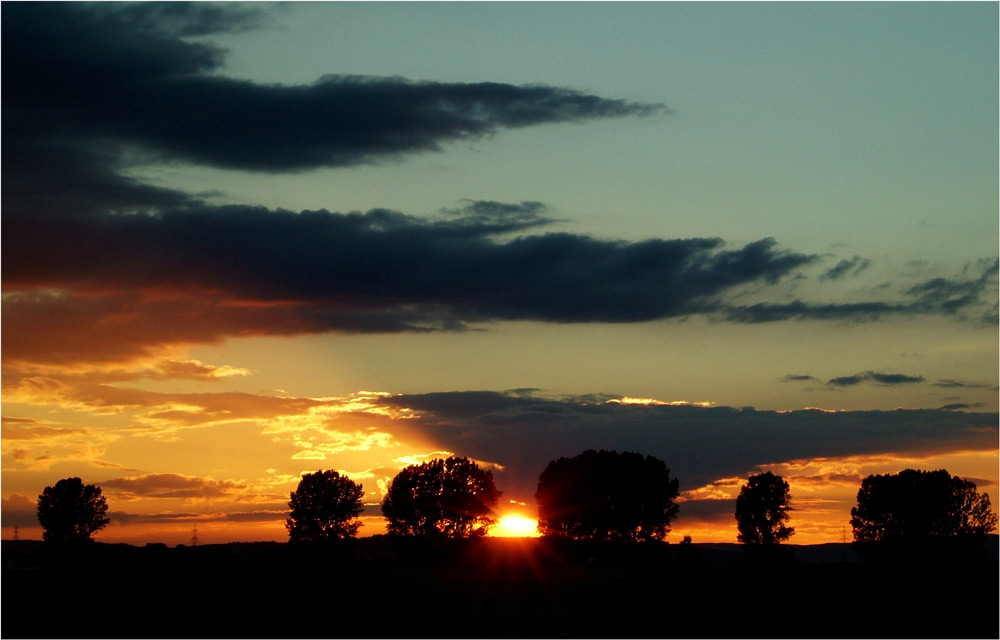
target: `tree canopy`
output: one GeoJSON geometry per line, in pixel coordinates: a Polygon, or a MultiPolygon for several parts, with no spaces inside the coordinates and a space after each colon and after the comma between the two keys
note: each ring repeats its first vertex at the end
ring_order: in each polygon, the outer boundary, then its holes
{"type": "Polygon", "coordinates": [[[870,475],[864,479],[857,496],[857,506],[851,510],[851,521],[855,542],[903,541],[920,541],[932,538],[988,533],[997,527],[997,515],[992,511],[988,495],[977,492],[975,483],[949,474],[947,470],[926,471],[907,469],[896,474],[870,475]]]}
{"type": "Polygon", "coordinates": [[[792,509],[789,504],[791,498],[788,483],[780,476],[767,472],[750,476],[737,497],[735,514],[738,528],[738,541],[747,544],[777,544],[788,539],[794,532],[794,528],[785,525],[789,518],[788,512],[792,509]]]}
{"type": "Polygon", "coordinates": [[[363,486],[332,470],[319,471],[302,476],[296,491],[291,492],[289,504],[290,512],[286,525],[291,542],[312,542],[355,537],[362,522],[357,518],[363,512],[363,486]]]}
{"type": "Polygon", "coordinates": [[[106,516],[108,506],[100,488],[94,485],[84,484],[80,478],[74,477],[60,480],[53,486],[46,486],[37,503],[37,517],[43,529],[43,541],[57,543],[89,541],[92,535],[106,526],[110,521],[106,516]]]}
{"type": "Polygon", "coordinates": [[[387,532],[392,535],[427,537],[470,538],[483,537],[495,524],[494,511],[501,493],[495,486],[492,473],[479,467],[475,462],[463,457],[450,457],[409,466],[400,471],[391,482],[382,505],[382,511],[388,522],[387,532]]]}
{"type": "Polygon", "coordinates": [[[670,471],[662,460],[636,453],[588,450],[572,458],[560,458],[550,462],[540,476],[536,494],[539,517],[538,529],[543,535],[602,541],[637,541],[662,540],[670,530],[670,523],[677,515],[678,480],[670,478],[670,471]]]}

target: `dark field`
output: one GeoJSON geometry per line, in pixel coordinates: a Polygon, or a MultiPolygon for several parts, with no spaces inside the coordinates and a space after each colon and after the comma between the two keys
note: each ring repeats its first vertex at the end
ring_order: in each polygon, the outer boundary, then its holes
{"type": "Polygon", "coordinates": [[[685,637],[689,638],[862,637],[997,638],[1000,633],[996,536],[991,536],[985,553],[956,555],[908,550],[906,557],[859,559],[850,545],[788,546],[790,556],[748,559],[736,545],[652,544],[621,547],[508,539],[441,545],[397,544],[387,538],[366,538],[338,548],[297,549],[278,542],[171,548],[94,544],[77,553],[57,553],[31,542],[3,541],[2,637],[198,637],[293,638],[332,637],[685,637]]]}

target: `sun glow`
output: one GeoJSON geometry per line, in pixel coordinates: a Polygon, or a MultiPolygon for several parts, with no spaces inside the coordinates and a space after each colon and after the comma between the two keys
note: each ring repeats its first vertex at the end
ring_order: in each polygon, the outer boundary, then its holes
{"type": "Polygon", "coordinates": [[[490,533],[494,537],[538,537],[537,524],[538,524],[536,519],[516,514],[509,514],[500,518],[495,529],[490,533]]]}

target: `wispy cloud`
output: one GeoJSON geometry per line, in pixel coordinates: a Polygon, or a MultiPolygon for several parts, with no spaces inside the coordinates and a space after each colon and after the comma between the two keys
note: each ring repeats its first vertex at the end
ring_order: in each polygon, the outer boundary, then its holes
{"type": "Polygon", "coordinates": [[[988,384],[962,381],[953,379],[945,379],[930,384],[933,386],[945,388],[985,389],[991,389],[996,390],[998,387],[994,384],[988,384]]]}
{"type": "Polygon", "coordinates": [[[842,260],[819,276],[819,280],[836,280],[849,275],[856,276],[870,266],[871,260],[857,256],[852,258],[842,260]]]}
{"type": "MultiPolygon", "coordinates": [[[[908,295],[917,299],[916,303],[956,313],[960,312],[971,305],[981,303],[985,291],[995,292],[1000,260],[980,261],[967,265],[960,277],[952,278],[936,277],[917,284],[907,291],[908,295]]],[[[984,322],[997,323],[996,308],[984,318],[984,322]]]]}
{"type": "MultiPolygon", "coordinates": [[[[928,315],[950,316],[986,327],[997,326],[997,284],[1000,266],[1000,261],[989,259],[970,262],[956,276],[931,278],[912,285],[882,285],[879,298],[860,301],[826,302],[801,300],[797,299],[789,302],[764,302],[748,304],[727,303],[720,306],[718,314],[730,322],[759,323],[795,320],[873,321],[889,317],[928,315]]],[[[855,265],[855,260],[844,261],[820,276],[819,280],[837,280],[839,276],[830,278],[831,271],[839,273],[841,265],[855,265]]]]}
{"type": "Polygon", "coordinates": [[[72,461],[97,462],[105,456],[108,446],[120,439],[121,435],[115,431],[71,426],[55,423],[39,423],[33,420],[19,420],[5,417],[2,435],[4,468],[9,471],[44,471],[61,462],[72,461]]]}

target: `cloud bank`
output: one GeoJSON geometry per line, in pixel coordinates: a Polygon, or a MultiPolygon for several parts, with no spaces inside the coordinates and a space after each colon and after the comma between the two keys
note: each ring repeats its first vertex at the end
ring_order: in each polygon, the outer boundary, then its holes
{"type": "Polygon", "coordinates": [[[998,433],[997,413],[960,413],[944,410],[852,411],[838,412],[807,410],[784,412],[760,411],[749,408],[680,406],[663,403],[640,404],[602,401],[591,398],[546,398],[529,394],[482,391],[388,396],[379,403],[399,409],[404,407],[414,410],[418,426],[440,444],[470,457],[499,462],[505,469],[498,475],[514,495],[533,495],[538,476],[550,460],[563,456],[571,456],[589,448],[634,451],[662,458],[681,482],[682,490],[694,489],[723,478],[744,477],[762,465],[812,459],[884,454],[901,455],[996,449],[998,433]]]}

